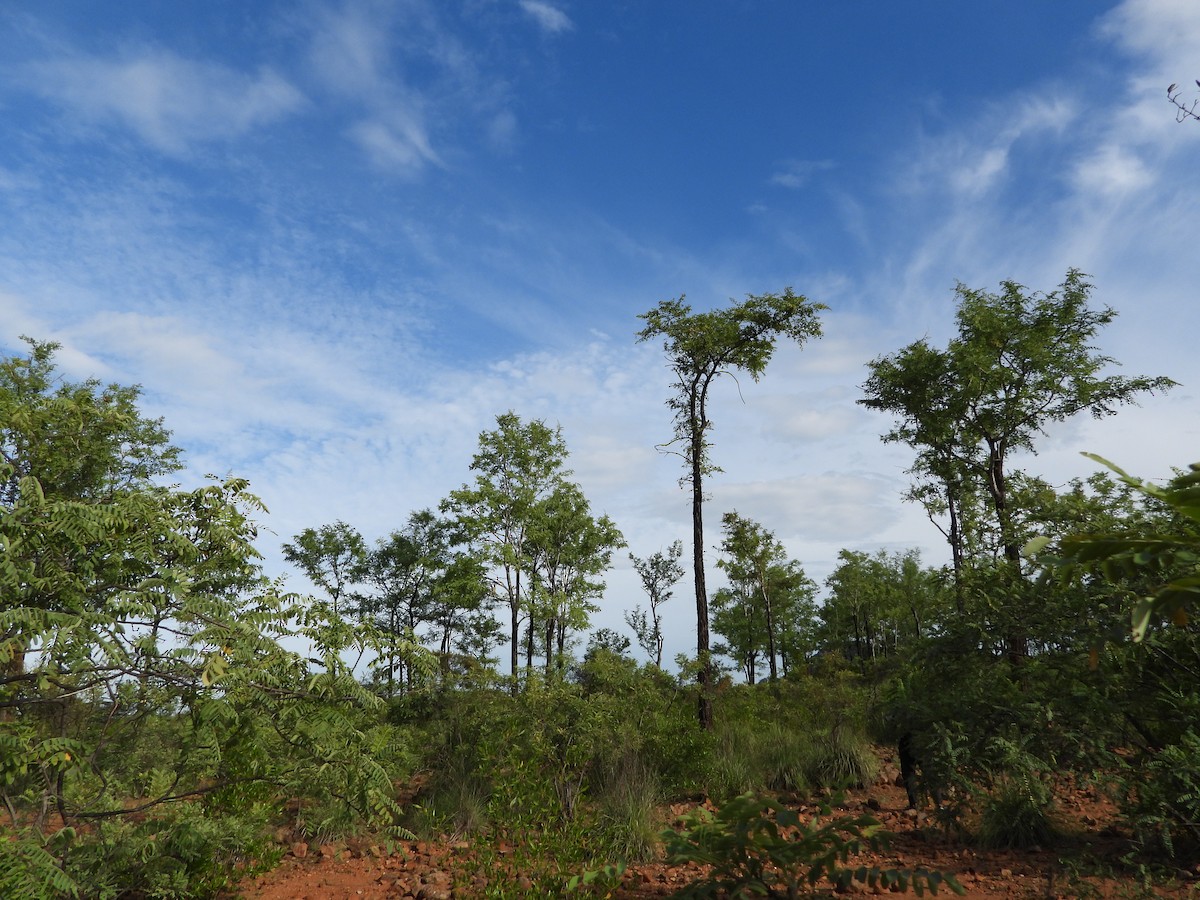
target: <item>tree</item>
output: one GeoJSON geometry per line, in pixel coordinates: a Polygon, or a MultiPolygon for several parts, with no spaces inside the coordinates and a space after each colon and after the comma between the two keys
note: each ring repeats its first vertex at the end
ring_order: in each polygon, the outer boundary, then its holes
{"type": "Polygon", "coordinates": [[[625,613],[625,620],[634,632],[640,647],[653,659],[656,666],[661,667],[664,640],[660,607],[672,597],[673,586],[685,573],[679,561],[683,553],[683,542],[676,540],[664,551],[659,551],[643,560],[630,553],[629,557],[649,599],[649,614],[639,607],[625,613]]]}
{"type": "Polygon", "coordinates": [[[341,615],[339,606],[350,585],[358,582],[365,576],[368,552],[362,535],[355,529],[340,520],[332,524],[322,526],[318,529],[308,528],[293,538],[293,543],[285,543],[282,548],[285,559],[297,566],[309,580],[323,589],[331,599],[333,616],[341,615]]]}
{"type": "Polygon", "coordinates": [[[771,569],[786,563],[786,550],[773,534],[760,525],[732,511],[723,515],[722,524],[724,535],[721,547],[726,556],[718,562],[718,567],[723,568],[732,583],[761,608],[766,645],[765,649],[772,683],[777,680],[777,630],[775,613],[773,609],[773,585],[769,575],[771,569]]]}
{"type": "MultiPolygon", "coordinates": [[[[1145,392],[1168,389],[1175,383],[1166,377],[1124,377],[1100,374],[1115,361],[1095,351],[1095,334],[1117,316],[1111,308],[1092,310],[1088,304],[1093,287],[1082,273],[1072,268],[1060,288],[1049,293],[1031,293],[1017,282],[1004,281],[998,295],[957,285],[956,335],[943,352],[933,348],[923,338],[893,356],[874,359],[860,404],[897,416],[896,424],[882,439],[907,443],[918,451],[913,473],[942,483],[951,517],[952,544],[961,550],[961,516],[953,523],[966,495],[973,491],[986,499],[1011,590],[1020,592],[1021,544],[1011,504],[1008,462],[1013,451],[1036,452],[1036,439],[1050,425],[1085,411],[1100,419],[1145,392]]],[[[1010,659],[1023,658],[1026,649],[1018,622],[1008,634],[1010,659]]]]}
{"type": "Polygon", "coordinates": [[[180,450],[172,444],[161,419],[147,419],[136,409],[141,390],[139,386],[102,385],[96,378],[70,384],[57,377],[53,358],[59,344],[21,338],[29,347],[29,356],[12,356],[0,360],[0,459],[6,466],[6,476],[0,483],[0,505],[11,507],[17,500],[22,478],[36,476],[44,495],[79,500],[106,501],[122,491],[148,485],[155,478],[178,470],[180,450]]]}
{"type": "Polygon", "coordinates": [[[550,427],[540,420],[524,423],[514,411],[497,416],[497,429],[480,433],[479,448],[469,468],[477,473],[474,484],[451,492],[441,509],[452,516],[463,541],[475,546],[490,571],[488,578],[497,597],[510,608],[510,655],[513,692],[517,690],[520,624],[532,569],[529,538],[540,506],[562,483],[569,472],[565,468],[567,450],[559,429],[550,427]]]}
{"type": "Polygon", "coordinates": [[[946,591],[937,571],[922,568],[917,550],[895,553],[880,550],[873,555],[858,551],[842,550],[839,554],[839,565],[825,581],[830,593],[821,610],[826,642],[830,647],[858,660],[864,668],[867,661],[895,654],[940,630],[945,621],[946,591]]]}
{"type": "Polygon", "coordinates": [[[704,477],[720,470],[710,458],[712,423],[707,413],[711,386],[721,376],[744,372],[757,382],[771,358],[779,335],[801,344],[822,332],[816,314],[827,307],[795,294],[788,288],[781,294],[749,295],[745,301],[724,309],[694,313],[683,298],[663,302],[640,316],[647,324],[638,334],[639,342],[661,337],[670,367],[677,379],[673,385],[675,393],[666,403],[673,413],[675,437],[662,447],[682,457],[686,471],[680,483],[690,486],[692,500],[694,585],[697,613],[697,650],[699,669],[698,719],[702,728],[712,729],[712,669],[710,661],[708,600],[704,569],[703,540],[704,477]]]}
{"type": "Polygon", "coordinates": [[[374,643],[370,630],[354,630],[285,594],[263,576],[254,542],[261,505],[237,477],[189,490],[156,484],[154,476],[175,468],[177,455],[161,422],[140,416],[136,389],[59,381],[53,367],[53,345],[32,343],[29,357],[0,360],[1,445],[0,560],[0,805],[12,819],[10,839],[0,842],[0,871],[15,895],[29,896],[51,884],[56,895],[76,895],[83,883],[94,894],[176,895],[197,865],[216,891],[218,871],[265,849],[223,833],[231,822],[242,836],[267,828],[266,809],[292,797],[349,808],[384,826],[397,821],[392,776],[380,758],[380,729],[365,713],[379,702],[357,684],[342,659],[344,652],[374,643]],[[309,649],[313,662],[281,646],[279,638],[295,633],[309,649]]]}
{"type": "MultiPolygon", "coordinates": [[[[1124,485],[1174,514],[1173,533],[1161,528],[1132,533],[1113,530],[1106,533],[1087,532],[1071,534],[1062,538],[1046,562],[1065,580],[1086,572],[1099,572],[1110,580],[1139,578],[1146,582],[1131,610],[1131,635],[1136,643],[1143,640],[1155,617],[1167,618],[1180,628],[1190,623],[1190,609],[1200,601],[1200,464],[1192,464],[1186,472],[1178,473],[1165,487],[1133,476],[1100,457],[1086,454],[1114,471],[1124,485]]],[[[1026,553],[1037,554],[1053,541],[1044,537],[1027,546],[1026,553]]]]}
{"type": "Polygon", "coordinates": [[[817,648],[817,584],[806,575],[799,561],[791,560],[781,567],[772,567],[769,571],[772,595],[775,599],[774,615],[776,631],[776,648],[778,652],[783,675],[785,679],[796,663],[805,663],[817,648]]]}
{"type": "Polygon", "coordinates": [[[400,685],[413,686],[414,669],[410,666],[405,674],[403,665],[404,655],[396,652],[400,640],[417,639],[418,628],[433,618],[435,585],[449,563],[449,524],[438,518],[432,510],[424,509],[412,513],[404,527],[377,541],[376,546],[366,554],[361,566],[361,580],[374,591],[356,595],[356,605],[361,617],[374,623],[387,638],[387,653],[375,665],[383,669],[389,695],[394,694],[397,671],[401,674],[400,685]]]}
{"type": "Polygon", "coordinates": [[[443,682],[447,682],[453,670],[466,675],[482,670],[491,671],[499,662],[490,655],[502,638],[503,627],[493,615],[496,598],[489,580],[486,562],[480,553],[468,552],[452,552],[445,568],[432,586],[431,617],[438,643],[438,654],[443,682]]]}
{"type": "Polygon", "coordinates": [[[598,629],[590,635],[584,659],[589,659],[598,652],[603,651],[619,656],[626,655],[630,647],[630,640],[613,629],[604,627],[598,629]]]}
{"type": "Polygon", "coordinates": [[[758,659],[765,656],[771,681],[778,680],[778,665],[782,658],[786,670],[785,645],[789,651],[797,649],[811,613],[815,586],[805,575],[799,563],[788,559],[785,548],[769,530],[733,511],[722,516],[723,539],[721,549],[724,555],[717,563],[730,580],[730,586],[717,591],[713,599],[713,630],[726,639],[717,651],[739,661],[750,684],[756,683],[758,659]]]}
{"type": "Polygon", "coordinates": [[[544,632],[546,674],[550,675],[553,661],[557,657],[562,674],[567,631],[587,628],[589,614],[597,609],[590,599],[603,594],[604,582],[598,577],[610,567],[613,550],[626,545],[622,535],[608,515],[595,518],[579,485],[563,480],[537,507],[527,534],[526,554],[531,563],[530,619],[529,644],[532,648],[533,625],[540,616],[544,632]]]}

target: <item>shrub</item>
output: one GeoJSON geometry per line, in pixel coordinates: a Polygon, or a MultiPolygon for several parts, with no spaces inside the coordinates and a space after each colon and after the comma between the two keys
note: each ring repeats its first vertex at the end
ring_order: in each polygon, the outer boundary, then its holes
{"type": "Polygon", "coordinates": [[[1016,776],[1002,779],[983,804],[977,831],[977,838],[981,846],[992,849],[1024,849],[1050,844],[1055,837],[1055,830],[1048,814],[1050,803],[1049,793],[1042,781],[1030,776],[1016,776]]]}
{"type": "Polygon", "coordinates": [[[700,807],[686,820],[683,832],[664,831],[668,863],[677,864],[697,863],[710,867],[707,873],[675,895],[686,898],[769,896],[796,897],[800,891],[826,879],[836,887],[846,887],[853,879],[874,886],[905,890],[912,884],[920,891],[945,883],[957,893],[964,893],[952,877],[920,870],[914,872],[844,867],[852,855],[867,847],[874,849],[887,845],[887,836],[877,821],[867,815],[830,817],[831,809],[824,806],[819,813],[824,825],[815,820],[804,823],[797,812],[766,796],[746,793],[723,804],[714,814],[700,807]]]}
{"type": "Polygon", "coordinates": [[[827,787],[856,786],[860,787],[872,783],[878,774],[879,764],[871,745],[862,733],[847,727],[834,727],[829,733],[816,739],[806,766],[806,773],[812,784],[827,787]]]}
{"type": "Polygon", "coordinates": [[[1181,736],[1179,741],[1126,770],[1121,777],[1119,799],[1121,814],[1130,827],[1140,849],[1149,854],[1161,855],[1181,866],[1188,866],[1200,862],[1200,735],[1190,729],[1181,736]]]}

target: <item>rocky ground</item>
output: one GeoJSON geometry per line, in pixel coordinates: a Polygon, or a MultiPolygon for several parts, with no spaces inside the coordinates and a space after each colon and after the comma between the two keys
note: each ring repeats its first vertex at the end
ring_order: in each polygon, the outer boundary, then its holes
{"type": "MultiPolygon", "coordinates": [[[[1113,809],[1095,789],[1065,787],[1059,792],[1057,818],[1063,836],[1055,846],[1024,851],[985,851],[972,846],[967,839],[949,835],[926,814],[905,809],[905,793],[894,784],[895,768],[887,761],[875,786],[849,794],[844,805],[851,812],[870,812],[894,835],[888,853],[864,856],[855,862],[887,868],[922,868],[954,874],[970,898],[1070,898],[1200,897],[1200,871],[1177,872],[1174,879],[1146,889],[1131,872],[1103,877],[1096,872],[1118,870],[1117,861],[1126,848],[1126,838],[1112,825],[1113,809]]],[[[506,848],[486,862],[475,855],[468,841],[447,840],[405,842],[390,851],[368,840],[313,846],[297,841],[276,870],[243,883],[242,896],[248,900],[387,900],[485,897],[497,866],[503,866],[506,848]]],[[[631,866],[608,896],[618,898],[667,897],[700,874],[700,869],[652,864],[631,866]]],[[[664,818],[676,818],[690,809],[680,803],[664,811],[664,818]]],[[[515,897],[523,886],[533,898],[541,895],[517,875],[518,891],[503,894],[515,897]]],[[[855,885],[847,893],[884,892],[855,885]]],[[[944,886],[938,896],[954,896],[944,886]]],[[[826,888],[816,894],[832,895],[826,888]]]]}

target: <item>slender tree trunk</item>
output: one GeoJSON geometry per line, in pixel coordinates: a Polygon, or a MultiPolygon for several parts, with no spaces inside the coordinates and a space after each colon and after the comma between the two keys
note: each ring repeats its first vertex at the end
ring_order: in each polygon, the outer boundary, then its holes
{"type": "Polygon", "coordinates": [[[956,607],[960,618],[965,616],[965,595],[963,581],[964,557],[960,510],[961,498],[958,492],[951,483],[947,480],[946,487],[947,506],[950,520],[949,527],[948,541],[951,545],[956,607]]]}
{"type": "Polygon", "coordinates": [[[713,708],[711,691],[713,682],[710,652],[709,617],[703,554],[703,490],[702,485],[703,463],[703,430],[697,417],[693,416],[693,428],[691,452],[692,479],[693,557],[695,594],[697,613],[697,652],[699,671],[698,721],[702,729],[708,731],[713,729],[713,708]]]}
{"type": "Polygon", "coordinates": [[[664,640],[661,628],[661,617],[658,612],[658,605],[653,595],[650,599],[650,613],[653,624],[653,639],[656,650],[655,665],[661,669],[661,665],[664,640]]]}
{"type": "Polygon", "coordinates": [[[776,660],[775,627],[771,599],[766,581],[765,572],[759,570],[759,586],[764,602],[768,645],[767,649],[769,664],[769,678],[771,682],[776,682],[778,677],[776,660]]]}
{"type": "MultiPolygon", "coordinates": [[[[988,486],[997,520],[1004,557],[1008,563],[1009,575],[1015,585],[1021,578],[1021,549],[1014,537],[1010,513],[1007,504],[1007,491],[1004,467],[1005,449],[1003,442],[989,442],[990,456],[988,486]]],[[[1019,621],[1019,615],[1010,608],[1008,612],[1009,618],[1006,637],[1006,648],[1009,661],[1018,666],[1028,655],[1028,636],[1019,621]]]]}

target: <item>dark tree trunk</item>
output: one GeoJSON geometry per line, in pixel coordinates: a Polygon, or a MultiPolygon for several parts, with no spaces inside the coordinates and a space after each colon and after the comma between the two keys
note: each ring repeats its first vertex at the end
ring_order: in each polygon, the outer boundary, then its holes
{"type": "MultiPolygon", "coordinates": [[[[1003,442],[989,441],[990,456],[988,486],[997,520],[1004,557],[1008,564],[1009,576],[1015,585],[1021,578],[1021,549],[1016,540],[1007,503],[1007,491],[1004,467],[1005,449],[1003,442]]],[[[1019,611],[1010,609],[1007,631],[1005,638],[1007,657],[1012,664],[1019,665],[1028,655],[1028,638],[1024,628],[1019,624],[1019,611]]]]}
{"type": "Polygon", "coordinates": [[[768,644],[767,650],[769,663],[769,677],[771,682],[777,681],[778,677],[776,660],[775,629],[771,599],[767,586],[765,572],[759,572],[760,590],[763,596],[765,613],[768,644]]]}
{"type": "Polygon", "coordinates": [[[713,681],[710,653],[709,616],[703,554],[703,518],[702,514],[703,494],[702,484],[703,464],[703,432],[701,428],[693,428],[691,457],[692,471],[693,556],[695,595],[697,612],[697,652],[699,671],[698,721],[703,730],[710,731],[713,727],[712,685],[713,681]]]}
{"type": "Polygon", "coordinates": [[[947,481],[946,490],[947,504],[950,522],[949,526],[948,541],[951,545],[956,605],[957,611],[960,617],[965,616],[965,595],[963,583],[964,555],[963,540],[961,532],[961,523],[960,510],[961,498],[953,485],[947,481]]]}

